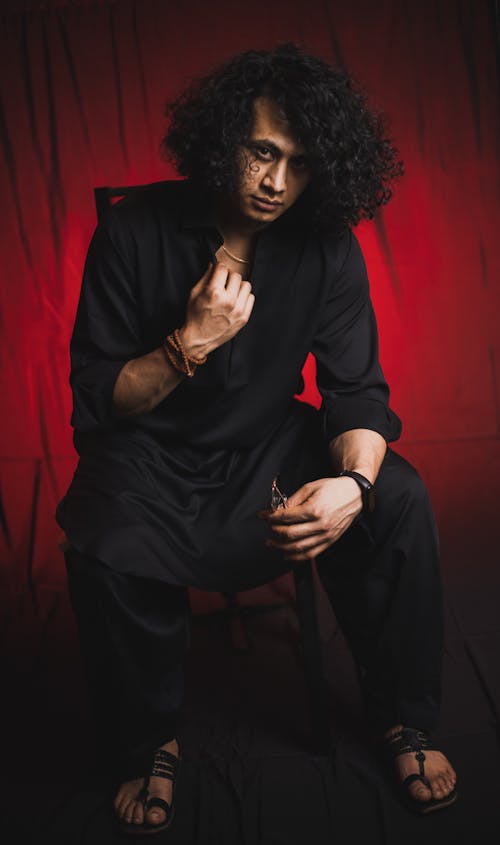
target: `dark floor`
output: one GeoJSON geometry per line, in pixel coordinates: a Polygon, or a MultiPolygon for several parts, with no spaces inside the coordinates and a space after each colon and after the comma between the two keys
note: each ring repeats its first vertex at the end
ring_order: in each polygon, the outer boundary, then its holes
{"type": "MultiPolygon", "coordinates": [[[[437,741],[459,772],[459,802],[448,810],[417,818],[400,805],[369,744],[353,666],[323,592],[317,587],[325,661],[331,698],[332,745],[330,755],[317,755],[311,749],[296,617],[292,606],[251,620],[249,629],[254,641],[251,652],[239,655],[231,650],[224,625],[194,625],[187,675],[186,706],[179,738],[183,756],[173,827],[155,840],[190,845],[329,845],[473,843],[479,845],[500,842],[500,580],[496,505],[491,501],[486,530],[479,535],[466,505],[455,508],[453,520],[443,509],[439,514],[447,606],[443,709],[437,741]]],[[[0,814],[4,843],[54,843],[96,845],[124,840],[113,825],[108,791],[95,769],[92,734],[73,619],[65,591],[46,588],[22,596],[3,621],[2,701],[6,709],[2,742],[3,806],[0,814]]],[[[288,576],[258,590],[239,595],[242,600],[269,602],[293,597],[292,579],[288,576]]],[[[192,607],[195,615],[208,596],[192,592],[192,607]]]]}

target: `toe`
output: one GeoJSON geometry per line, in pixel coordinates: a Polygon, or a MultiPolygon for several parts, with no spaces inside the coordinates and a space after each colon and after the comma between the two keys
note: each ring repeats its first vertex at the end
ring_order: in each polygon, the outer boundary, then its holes
{"type": "Polygon", "coordinates": [[[120,813],[122,807],[127,800],[127,796],[125,792],[120,789],[114,800],[113,804],[116,812],[120,813]]]}
{"type": "Polygon", "coordinates": [[[432,787],[432,793],[434,798],[438,799],[442,798],[444,793],[441,778],[437,777],[431,781],[432,787]]]}
{"type": "Polygon", "coordinates": [[[136,824],[142,824],[144,820],[144,816],[143,807],[141,803],[136,801],[133,816],[133,822],[136,824]]]}
{"type": "Polygon", "coordinates": [[[454,778],[450,776],[447,776],[447,783],[449,791],[450,793],[455,787],[455,782],[456,782],[454,778]]]}
{"type": "Polygon", "coordinates": [[[132,824],[136,822],[136,817],[143,818],[141,813],[142,809],[141,805],[137,800],[133,800],[129,808],[128,807],[129,822],[132,824]]]}
{"type": "Polygon", "coordinates": [[[121,816],[123,816],[130,803],[133,803],[135,798],[135,793],[130,788],[129,784],[123,784],[118,791],[114,801],[115,811],[121,816]]]}
{"type": "Polygon", "coordinates": [[[456,773],[452,766],[451,766],[447,760],[447,764],[443,772],[443,775],[448,783],[450,783],[454,787],[457,778],[456,773]]]}
{"type": "Polygon", "coordinates": [[[452,791],[452,784],[450,779],[445,775],[444,775],[442,779],[443,781],[443,788],[446,796],[447,795],[452,791]]]}
{"type": "Polygon", "coordinates": [[[154,825],[158,825],[163,824],[166,819],[166,814],[161,808],[155,807],[149,810],[146,814],[146,818],[148,822],[154,825]]]}
{"type": "Polygon", "coordinates": [[[117,808],[117,812],[120,818],[124,819],[130,800],[127,796],[123,796],[117,808]]]}
{"type": "Polygon", "coordinates": [[[452,788],[450,782],[448,778],[444,773],[441,777],[441,782],[443,793],[446,796],[450,793],[452,788]]]}
{"type": "Polygon", "coordinates": [[[431,796],[431,791],[421,782],[417,781],[410,785],[410,792],[413,798],[419,801],[426,801],[430,800],[431,796]]]}
{"type": "Polygon", "coordinates": [[[449,791],[446,781],[445,776],[437,776],[432,782],[432,788],[433,796],[438,799],[441,799],[447,795],[449,791]]]}
{"type": "Polygon", "coordinates": [[[130,824],[132,821],[134,811],[135,803],[133,800],[130,800],[122,811],[123,817],[127,824],[130,824]]]}

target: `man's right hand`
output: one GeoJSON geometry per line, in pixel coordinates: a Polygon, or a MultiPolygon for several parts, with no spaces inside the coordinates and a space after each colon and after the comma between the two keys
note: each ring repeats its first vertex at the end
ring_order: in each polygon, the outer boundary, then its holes
{"type": "Polygon", "coordinates": [[[192,289],[189,298],[185,324],[180,330],[181,339],[188,355],[194,359],[203,357],[233,338],[248,322],[256,299],[251,290],[251,283],[243,280],[241,274],[232,271],[223,264],[217,263],[216,265],[210,264],[206,272],[192,289]]]}
{"type": "MultiPolygon", "coordinates": [[[[255,301],[249,282],[243,281],[241,275],[221,264],[211,265],[190,293],[185,324],[179,331],[186,353],[195,360],[203,357],[235,336],[248,321],[255,301]]],[[[116,411],[121,416],[130,416],[150,412],[177,387],[184,377],[175,368],[168,364],[163,348],[159,347],[146,355],[128,361],[120,371],[114,387],[113,400],[116,411]]]]}

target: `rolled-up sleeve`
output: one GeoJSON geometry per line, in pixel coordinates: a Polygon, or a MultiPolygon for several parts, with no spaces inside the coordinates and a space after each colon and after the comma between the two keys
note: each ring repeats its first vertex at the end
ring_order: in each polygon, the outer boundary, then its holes
{"type": "Polygon", "coordinates": [[[387,443],[396,440],[401,436],[402,425],[400,419],[389,406],[389,388],[382,371],[379,360],[377,323],[370,297],[369,285],[364,258],[354,233],[350,232],[344,237],[345,257],[332,282],[332,287],[326,303],[312,349],[317,365],[317,385],[322,398],[321,410],[325,437],[328,442],[345,431],[357,428],[371,429],[382,435],[387,443]]]}
{"type": "Polygon", "coordinates": [[[98,226],[90,244],[85,265],[79,302],[70,348],[71,362],[71,372],[70,381],[73,393],[73,412],[71,422],[76,431],[89,431],[109,427],[116,419],[113,403],[113,390],[120,371],[129,360],[141,354],[137,316],[133,257],[131,247],[127,242],[126,232],[112,214],[109,221],[98,226]]]}

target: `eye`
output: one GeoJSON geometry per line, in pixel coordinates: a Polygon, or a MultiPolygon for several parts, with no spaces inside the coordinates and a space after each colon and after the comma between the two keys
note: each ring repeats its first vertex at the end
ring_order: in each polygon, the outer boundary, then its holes
{"type": "Polygon", "coordinates": [[[274,152],[271,148],[264,144],[254,143],[249,143],[248,148],[257,160],[266,161],[271,161],[273,158],[274,152]]]}
{"type": "Polygon", "coordinates": [[[304,156],[296,158],[292,160],[292,164],[295,169],[302,170],[307,170],[310,166],[308,159],[304,156]]]}
{"type": "Polygon", "coordinates": [[[261,158],[265,160],[269,160],[272,156],[272,151],[267,147],[263,145],[259,145],[254,148],[257,155],[261,158]]]}

